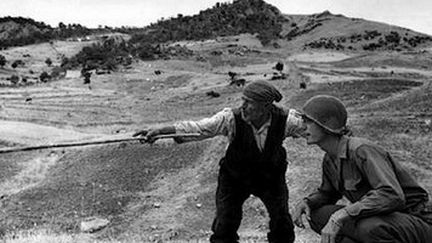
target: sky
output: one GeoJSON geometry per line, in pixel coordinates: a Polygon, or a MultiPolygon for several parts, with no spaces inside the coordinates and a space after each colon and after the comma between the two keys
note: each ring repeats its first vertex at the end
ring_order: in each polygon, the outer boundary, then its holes
{"type": "MultiPolygon", "coordinates": [[[[143,27],[162,18],[176,17],[179,13],[185,15],[193,15],[198,14],[200,10],[204,10],[213,6],[218,2],[232,2],[232,0],[227,1],[207,0],[0,0],[0,17],[10,16],[15,17],[25,17],[57,27],[59,22],[66,24],[76,23],[91,28],[102,26],[119,27],[123,26],[138,27],[143,27]]],[[[334,14],[342,14],[348,17],[361,18],[399,26],[432,35],[432,0],[426,0],[308,0],[264,0],[268,3],[276,7],[284,14],[309,14],[320,13],[327,10],[334,14]]]]}

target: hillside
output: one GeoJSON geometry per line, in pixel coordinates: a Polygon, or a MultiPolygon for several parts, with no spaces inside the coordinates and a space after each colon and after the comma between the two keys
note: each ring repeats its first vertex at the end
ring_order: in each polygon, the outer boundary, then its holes
{"type": "MultiPolygon", "coordinates": [[[[351,111],[350,124],[355,132],[376,140],[382,145],[390,148],[395,157],[408,167],[428,190],[432,191],[429,147],[432,143],[430,121],[431,73],[430,53],[389,53],[350,54],[335,52],[308,52],[285,56],[272,54],[242,35],[237,43],[241,45],[253,45],[258,52],[246,52],[241,56],[230,54],[220,47],[232,40],[222,38],[217,42],[189,42],[188,46],[195,50],[222,50],[211,62],[203,62],[194,58],[177,60],[134,61],[131,68],[110,74],[94,75],[91,84],[83,84],[82,78],[73,76],[51,82],[26,86],[1,88],[0,110],[2,146],[24,146],[72,141],[86,141],[96,139],[130,137],[132,132],[145,126],[163,124],[185,119],[197,119],[208,116],[227,106],[233,107],[240,104],[241,87],[229,85],[228,71],[236,72],[248,82],[259,79],[267,79],[282,90],[285,97],[281,104],[299,109],[306,99],[315,94],[332,94],[342,98],[351,111]],[[276,62],[283,60],[287,79],[271,80],[276,62]],[[298,89],[301,76],[309,79],[307,89],[298,89]],[[208,91],[219,93],[219,98],[207,95],[208,91]]],[[[160,141],[153,145],[129,143],[5,154],[0,156],[2,167],[1,198],[2,208],[8,217],[0,217],[0,222],[6,227],[8,240],[26,238],[33,242],[138,242],[207,240],[214,211],[214,194],[219,160],[227,143],[224,138],[216,138],[203,142],[177,145],[169,141],[160,141]],[[108,220],[109,224],[103,229],[93,233],[82,232],[80,224],[94,217],[108,220]]],[[[285,143],[289,155],[290,169],[286,175],[290,191],[290,207],[295,201],[314,189],[319,183],[319,162],[322,155],[316,147],[307,147],[302,140],[287,139],[285,143]]],[[[245,203],[244,218],[240,231],[242,240],[263,242],[268,228],[265,208],[257,198],[251,198],[245,203]]],[[[297,243],[316,243],[319,238],[309,230],[297,231],[297,243]]],[[[55,42],[57,50],[77,50],[81,47],[72,42],[55,42]]],[[[45,43],[31,46],[32,54],[29,58],[36,58],[45,47],[45,43]]],[[[24,47],[7,49],[8,55],[20,55],[24,47]]],[[[57,53],[44,52],[54,59],[57,53]]]]}
{"type": "Polygon", "coordinates": [[[180,14],[175,18],[159,21],[147,27],[140,33],[136,33],[132,36],[131,43],[147,42],[152,43],[163,43],[169,41],[211,39],[220,36],[231,36],[245,33],[256,34],[258,39],[264,44],[269,44],[270,41],[279,38],[282,25],[286,20],[277,8],[269,4],[262,0],[238,0],[231,3],[218,3],[213,7],[199,12],[199,14],[191,16],[184,16],[180,14]]]}
{"type": "Polygon", "coordinates": [[[277,8],[260,0],[240,0],[230,3],[220,3],[193,16],[183,16],[179,14],[177,17],[159,21],[143,29],[119,30],[131,35],[130,41],[115,45],[105,42],[85,49],[76,56],[74,62],[87,69],[105,69],[113,71],[119,66],[129,65],[129,55],[145,60],[179,58],[183,57],[187,59],[192,57],[204,61],[213,62],[220,53],[225,52],[234,56],[241,56],[246,52],[258,54],[262,53],[254,48],[264,46],[267,52],[282,53],[310,50],[332,50],[356,53],[366,51],[420,51],[432,44],[432,37],[403,28],[386,24],[331,14],[328,10],[318,14],[308,15],[283,15],[277,8]],[[220,43],[217,48],[213,50],[200,48],[190,49],[189,41],[215,42],[220,43]],[[249,36],[247,43],[255,44],[240,45],[245,41],[244,36],[249,36]]]}
{"type": "Polygon", "coordinates": [[[100,35],[115,32],[121,32],[132,36],[127,44],[129,53],[140,58],[167,58],[167,55],[154,45],[185,41],[210,40],[219,37],[237,36],[241,34],[249,34],[255,36],[264,46],[276,48],[295,50],[308,50],[312,49],[350,51],[411,51],[420,49],[432,43],[432,37],[421,33],[397,26],[355,18],[349,18],[339,14],[333,14],[327,11],[321,13],[309,15],[291,15],[283,14],[275,7],[262,0],[237,0],[230,3],[219,3],[192,16],[184,16],[179,13],[177,17],[162,19],[143,28],[121,28],[89,29],[78,24],[67,24],[59,23],[58,27],[53,27],[31,19],[18,17],[6,17],[0,18],[0,47],[17,46],[57,40],[64,40],[71,37],[76,39],[94,34],[100,35]]]}
{"type": "Polygon", "coordinates": [[[282,46],[297,49],[329,49],[351,51],[367,51],[382,50],[397,51],[412,50],[432,43],[432,37],[427,35],[404,28],[387,24],[355,18],[349,18],[339,14],[335,15],[327,11],[321,13],[309,15],[284,15],[275,7],[260,0],[239,0],[232,3],[224,3],[218,4],[193,16],[181,16],[165,20],[161,20],[144,29],[142,33],[134,33],[131,40],[132,43],[149,42],[163,43],[169,41],[210,39],[220,36],[233,36],[246,33],[255,34],[262,44],[277,47],[282,46]]]}
{"type": "Polygon", "coordinates": [[[349,18],[342,15],[335,15],[327,11],[321,13],[310,15],[285,15],[286,18],[290,20],[289,23],[285,23],[281,34],[282,38],[288,40],[288,46],[293,47],[297,46],[306,49],[322,49],[346,51],[403,51],[412,50],[427,46],[432,42],[431,36],[420,33],[404,28],[387,24],[356,18],[349,18]]]}
{"type": "Polygon", "coordinates": [[[66,25],[62,23],[59,24],[58,28],[54,28],[42,22],[38,22],[30,18],[16,17],[8,17],[0,17],[0,47],[1,49],[13,46],[20,46],[51,41],[53,40],[64,39],[71,37],[80,37],[85,36],[91,33],[89,29],[77,24],[72,24],[66,25]]]}
{"type": "MultiPolygon", "coordinates": [[[[411,172],[428,192],[432,193],[432,123],[432,45],[428,40],[414,47],[400,39],[398,46],[388,45],[372,50],[364,50],[363,46],[390,35],[427,37],[419,33],[390,25],[325,13],[314,15],[284,15],[278,33],[278,37],[265,46],[256,34],[236,32],[204,39],[181,39],[150,45],[154,50],[147,59],[128,55],[126,42],[132,33],[99,36],[88,41],[70,41],[56,40],[0,50],[8,61],[0,70],[0,148],[7,148],[124,138],[130,138],[135,131],[150,126],[169,124],[179,120],[195,120],[211,116],[225,107],[238,107],[241,103],[242,86],[235,83],[228,73],[234,73],[247,84],[255,80],[267,80],[280,89],[284,96],[279,105],[300,110],[306,100],[316,94],[330,94],[341,98],[349,110],[349,125],[356,134],[372,139],[384,147],[411,172]],[[109,73],[91,70],[91,82],[85,84],[79,68],[67,70],[66,76],[41,83],[39,75],[61,65],[64,57],[100,62],[105,58],[113,60],[120,54],[130,58],[130,62],[109,73]],[[341,49],[306,45],[326,38],[336,42],[342,36],[347,38],[341,49]],[[26,82],[11,83],[11,74],[29,78],[26,82]],[[25,63],[13,69],[10,64],[20,59],[25,63]],[[282,72],[274,69],[278,62],[284,64],[282,72]],[[367,31],[377,36],[366,40],[364,35],[367,31]],[[348,37],[359,34],[357,42],[348,37]],[[50,67],[46,62],[47,58],[53,60],[50,67]],[[93,57],[86,60],[84,53],[93,57]]],[[[177,144],[170,140],[160,140],[153,144],[142,144],[136,141],[88,146],[60,148],[0,154],[0,221],[2,240],[12,243],[33,242],[55,243],[208,242],[215,209],[214,197],[220,160],[229,141],[222,136],[203,141],[177,144]],[[86,230],[81,226],[96,219],[103,223],[99,229],[86,230]]],[[[290,193],[289,206],[292,211],[296,202],[317,188],[320,182],[322,152],[316,146],[307,146],[304,140],[288,138],[284,141],[289,165],[286,177],[290,193]]],[[[245,202],[242,222],[239,232],[242,242],[265,242],[268,229],[268,216],[264,205],[254,196],[245,202]]],[[[296,229],[296,243],[317,243],[321,240],[311,229],[296,229]]],[[[201,12],[210,15],[237,4],[236,12],[241,3],[255,4],[260,1],[239,1],[218,6],[201,12]]],[[[155,29],[175,24],[162,21],[151,26],[155,29]]],[[[278,10],[266,5],[268,12],[279,18],[278,10]]],[[[259,14],[259,8],[252,8],[253,15],[259,14]]],[[[186,18],[198,20],[199,15],[186,18]]]]}

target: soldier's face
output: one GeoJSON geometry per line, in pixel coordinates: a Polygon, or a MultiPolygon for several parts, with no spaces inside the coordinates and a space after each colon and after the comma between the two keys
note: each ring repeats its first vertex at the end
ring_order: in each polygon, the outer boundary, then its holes
{"type": "Polygon", "coordinates": [[[267,103],[259,102],[257,102],[248,98],[244,97],[242,97],[243,102],[241,107],[242,115],[243,119],[247,122],[252,122],[261,119],[265,114],[267,110],[267,103]]]}
{"type": "Polygon", "coordinates": [[[323,128],[311,120],[309,119],[304,119],[304,124],[306,127],[304,138],[305,137],[307,141],[307,144],[311,145],[312,144],[318,144],[322,141],[323,141],[325,137],[327,134],[323,128]]]}

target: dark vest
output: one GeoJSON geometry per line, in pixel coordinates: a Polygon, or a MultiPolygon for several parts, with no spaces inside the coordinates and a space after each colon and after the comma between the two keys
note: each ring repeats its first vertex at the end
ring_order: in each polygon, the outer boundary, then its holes
{"type": "Polygon", "coordinates": [[[236,129],[234,139],[229,145],[224,158],[221,161],[221,170],[227,173],[233,178],[245,184],[260,184],[268,182],[284,180],[287,167],[286,156],[286,152],[282,145],[284,138],[284,133],[286,124],[287,114],[279,107],[273,106],[271,110],[272,119],[268,132],[263,152],[259,150],[253,132],[252,127],[242,119],[240,109],[233,109],[236,129]]]}

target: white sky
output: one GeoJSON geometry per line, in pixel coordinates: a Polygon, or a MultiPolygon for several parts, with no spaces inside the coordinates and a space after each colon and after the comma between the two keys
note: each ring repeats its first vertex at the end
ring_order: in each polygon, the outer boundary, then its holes
{"type": "MultiPolygon", "coordinates": [[[[93,28],[99,25],[113,27],[130,26],[143,27],[162,18],[176,17],[178,13],[185,15],[193,15],[216,4],[216,2],[231,2],[233,1],[201,0],[0,0],[0,17],[10,16],[17,17],[28,17],[40,21],[57,28],[59,21],[66,24],[77,23],[87,27],[93,28]]],[[[284,14],[309,14],[318,13],[328,10],[334,14],[342,14],[346,16],[366,19],[396,25],[432,35],[432,0],[266,0],[266,2],[275,6],[284,14]]]]}

